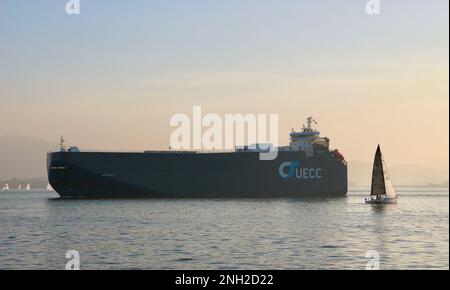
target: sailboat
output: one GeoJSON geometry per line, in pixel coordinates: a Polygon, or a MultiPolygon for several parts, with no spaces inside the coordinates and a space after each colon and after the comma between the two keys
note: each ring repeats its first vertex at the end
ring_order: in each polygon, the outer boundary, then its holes
{"type": "Polygon", "coordinates": [[[2,191],[9,191],[9,184],[4,184],[3,189],[2,187],[2,191]]]}
{"type": "Polygon", "coordinates": [[[19,184],[18,189],[20,192],[21,188],[21,184],[19,184]]]}
{"type": "Polygon", "coordinates": [[[31,188],[31,185],[29,184],[26,185],[26,189],[28,192],[31,188]]]}
{"type": "Polygon", "coordinates": [[[392,183],[390,176],[379,145],[378,145],[374,160],[373,167],[372,179],[371,190],[371,198],[366,198],[365,203],[368,204],[393,204],[397,203],[397,195],[392,183]]]}

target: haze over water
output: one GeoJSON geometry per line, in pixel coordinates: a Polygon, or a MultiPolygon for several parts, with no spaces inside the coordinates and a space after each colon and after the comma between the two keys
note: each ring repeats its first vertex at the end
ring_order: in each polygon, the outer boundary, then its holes
{"type": "Polygon", "coordinates": [[[161,1],[81,1],[80,15],[67,15],[64,1],[43,0],[39,1],[12,0],[0,2],[0,33],[2,40],[0,53],[0,106],[0,136],[19,134],[56,142],[63,134],[70,145],[101,150],[130,150],[167,149],[172,129],[169,125],[170,117],[177,113],[191,113],[193,105],[202,105],[204,113],[279,113],[279,136],[281,145],[287,145],[291,128],[299,129],[307,116],[313,115],[318,121],[318,130],[331,139],[333,148],[338,148],[348,160],[371,162],[376,144],[382,144],[385,156],[391,165],[411,164],[435,170],[448,170],[449,44],[449,2],[445,0],[382,0],[380,15],[367,15],[365,7],[368,0],[324,1],[300,0],[268,1],[249,0],[231,1],[183,0],[161,1]]]}
{"type": "Polygon", "coordinates": [[[186,200],[59,200],[56,193],[42,192],[4,192],[0,194],[0,269],[64,269],[67,261],[65,252],[72,249],[80,252],[82,269],[313,269],[364,269],[368,260],[365,256],[368,250],[377,250],[380,255],[381,269],[449,269],[449,189],[399,189],[399,205],[376,207],[364,205],[364,196],[368,192],[352,191],[345,198],[255,200],[247,199],[204,200],[200,199],[186,200]]]}

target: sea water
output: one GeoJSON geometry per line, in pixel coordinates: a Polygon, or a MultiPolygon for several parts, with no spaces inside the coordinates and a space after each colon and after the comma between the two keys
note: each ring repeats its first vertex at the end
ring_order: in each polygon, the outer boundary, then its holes
{"type": "Polygon", "coordinates": [[[346,197],[336,198],[234,199],[179,199],[61,200],[55,192],[0,192],[0,269],[64,269],[68,261],[65,254],[69,251],[78,251],[81,269],[364,269],[376,258],[380,269],[449,269],[449,189],[410,188],[399,190],[399,200],[397,205],[372,206],[364,204],[364,197],[368,194],[367,189],[351,190],[346,197]]]}

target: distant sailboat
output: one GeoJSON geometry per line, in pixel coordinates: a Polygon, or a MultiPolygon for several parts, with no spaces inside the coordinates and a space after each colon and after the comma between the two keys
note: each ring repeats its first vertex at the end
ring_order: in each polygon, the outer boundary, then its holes
{"type": "Polygon", "coordinates": [[[365,203],[368,204],[393,204],[397,203],[397,195],[394,188],[385,162],[381,152],[380,146],[378,145],[374,160],[372,177],[371,192],[371,198],[366,198],[365,203]]]}
{"type": "Polygon", "coordinates": [[[21,188],[21,184],[19,184],[18,189],[20,192],[21,188]]]}
{"type": "Polygon", "coordinates": [[[2,191],[9,191],[9,184],[4,184],[3,188],[2,186],[2,191]]]}
{"type": "Polygon", "coordinates": [[[31,185],[29,184],[26,185],[26,189],[28,192],[31,188],[31,185]]]}

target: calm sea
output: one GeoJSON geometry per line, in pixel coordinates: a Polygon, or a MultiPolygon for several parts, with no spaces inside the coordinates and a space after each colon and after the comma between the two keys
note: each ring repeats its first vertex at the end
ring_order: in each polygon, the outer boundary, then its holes
{"type": "Polygon", "coordinates": [[[66,253],[69,249],[79,251],[81,269],[364,269],[369,260],[366,255],[371,249],[378,252],[381,269],[449,269],[449,189],[401,189],[398,205],[376,207],[365,205],[363,201],[367,190],[350,192],[345,198],[257,200],[59,200],[54,192],[0,192],[0,269],[64,269],[67,262],[66,253]]]}

